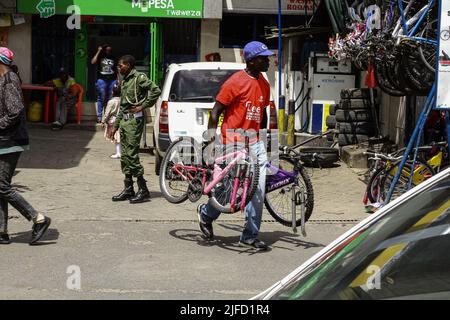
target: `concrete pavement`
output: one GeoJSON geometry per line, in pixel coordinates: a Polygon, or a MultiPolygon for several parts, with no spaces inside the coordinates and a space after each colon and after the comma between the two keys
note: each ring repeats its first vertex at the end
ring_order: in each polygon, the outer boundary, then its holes
{"type": "Polygon", "coordinates": [[[152,191],[153,202],[136,205],[111,202],[111,196],[119,192],[123,186],[120,162],[109,158],[115,147],[103,139],[103,133],[99,131],[67,130],[56,132],[41,128],[30,129],[31,151],[23,153],[13,181],[15,187],[39,210],[54,220],[42,246],[31,247],[27,244],[31,225],[11,208],[10,232],[14,244],[0,247],[2,258],[0,264],[0,299],[247,299],[274,283],[327,244],[366,216],[361,201],[365,187],[357,173],[343,164],[338,168],[308,170],[312,177],[315,193],[315,208],[305,238],[278,224],[265,211],[260,238],[271,245],[271,251],[258,254],[236,245],[244,222],[241,214],[223,215],[215,226],[216,241],[204,242],[198,230],[195,211],[196,205],[188,202],[178,205],[169,204],[159,193],[158,180],[153,171],[154,157],[149,154],[140,154],[146,170],[145,176],[152,191]],[[67,268],[74,265],[81,269],[81,291],[69,290],[66,285],[68,277],[67,268]]]}

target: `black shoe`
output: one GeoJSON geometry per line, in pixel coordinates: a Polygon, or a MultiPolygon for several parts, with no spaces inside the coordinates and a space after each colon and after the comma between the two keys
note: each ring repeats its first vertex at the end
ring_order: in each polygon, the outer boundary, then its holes
{"type": "Polygon", "coordinates": [[[240,245],[253,248],[258,250],[259,251],[264,251],[268,249],[268,246],[263,241],[256,239],[251,239],[253,240],[244,241],[240,240],[239,243],[240,245]]]}
{"type": "Polygon", "coordinates": [[[151,200],[150,193],[148,189],[146,184],[146,180],[141,176],[137,178],[138,192],[137,192],[135,197],[130,198],[130,203],[133,204],[141,203],[150,201],[151,200]]]}
{"type": "Polygon", "coordinates": [[[133,180],[131,179],[125,179],[124,182],[124,189],[119,195],[115,196],[112,197],[112,201],[116,202],[119,201],[123,201],[131,199],[131,198],[135,197],[135,192],[133,186],[133,180]]]}
{"type": "Polygon", "coordinates": [[[210,240],[214,237],[212,224],[210,223],[205,222],[203,218],[203,214],[201,212],[201,207],[205,204],[200,204],[197,208],[197,210],[199,225],[201,231],[206,239],[210,240]]]}
{"type": "Polygon", "coordinates": [[[132,204],[142,203],[146,202],[151,201],[151,199],[150,192],[147,190],[138,190],[135,197],[133,197],[128,201],[132,204]]]}
{"type": "Polygon", "coordinates": [[[40,239],[44,234],[47,230],[51,223],[51,219],[47,217],[45,217],[45,219],[43,222],[34,224],[32,230],[32,236],[29,244],[31,245],[36,243],[36,242],[40,240],[40,239]]]}
{"type": "Polygon", "coordinates": [[[10,244],[11,242],[8,234],[0,234],[0,244],[10,244]]]}

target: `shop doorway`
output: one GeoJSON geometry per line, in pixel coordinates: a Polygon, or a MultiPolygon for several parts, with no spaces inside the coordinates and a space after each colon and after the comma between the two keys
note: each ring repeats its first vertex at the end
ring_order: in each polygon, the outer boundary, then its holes
{"type": "Polygon", "coordinates": [[[157,20],[134,23],[92,23],[88,25],[87,34],[88,42],[87,71],[87,88],[86,92],[88,101],[96,101],[95,83],[97,78],[97,66],[91,65],[90,61],[95,54],[98,47],[106,43],[112,46],[114,56],[117,59],[126,54],[132,54],[136,59],[136,69],[154,78],[156,74],[156,80],[161,80],[167,66],[173,63],[177,63],[194,62],[199,61],[200,35],[201,21],[192,19],[159,19],[157,20]],[[158,40],[153,39],[151,38],[158,34],[158,40]],[[155,68],[150,68],[150,63],[154,64],[155,68]]]}
{"type": "Polygon", "coordinates": [[[136,65],[138,70],[148,74],[149,70],[149,31],[148,24],[120,24],[116,23],[104,24],[96,24],[88,24],[88,50],[87,63],[88,67],[87,92],[87,99],[91,101],[96,101],[95,83],[97,78],[97,65],[91,65],[90,61],[95,54],[98,47],[104,44],[109,44],[113,49],[113,56],[117,59],[124,55],[129,54],[133,55],[136,59],[136,65]]]}

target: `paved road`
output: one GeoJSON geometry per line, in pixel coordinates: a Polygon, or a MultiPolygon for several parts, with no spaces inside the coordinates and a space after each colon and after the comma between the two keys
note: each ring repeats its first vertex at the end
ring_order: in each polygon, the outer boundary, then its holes
{"type": "Polygon", "coordinates": [[[292,233],[290,229],[279,225],[265,212],[260,238],[266,241],[273,248],[265,253],[257,253],[237,245],[243,222],[242,214],[223,216],[215,226],[216,241],[204,242],[197,227],[194,204],[172,205],[163,199],[157,188],[157,178],[153,173],[154,156],[141,154],[146,170],[146,177],[152,190],[153,202],[142,204],[114,203],[109,199],[123,187],[119,161],[110,159],[114,146],[104,140],[101,132],[74,130],[54,132],[44,129],[31,129],[30,133],[32,150],[23,154],[13,181],[16,188],[39,210],[54,220],[42,246],[28,247],[30,225],[11,208],[10,232],[14,243],[0,248],[2,256],[0,264],[0,299],[247,299],[267,288],[352,226],[365,217],[361,203],[364,186],[357,173],[343,165],[336,168],[310,171],[315,189],[316,204],[312,222],[308,225],[306,238],[292,233]],[[81,269],[81,291],[69,290],[66,285],[68,277],[67,268],[74,265],[81,269]]]}

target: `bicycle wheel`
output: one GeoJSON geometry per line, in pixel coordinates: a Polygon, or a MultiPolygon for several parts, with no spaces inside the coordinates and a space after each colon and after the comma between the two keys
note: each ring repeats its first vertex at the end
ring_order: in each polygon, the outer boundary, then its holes
{"type": "Polygon", "coordinates": [[[367,195],[370,202],[371,203],[381,202],[380,201],[380,186],[383,178],[386,173],[385,171],[386,167],[380,167],[372,174],[368,182],[366,192],[367,190],[367,195]]]}
{"type": "MultiPolygon", "coordinates": [[[[391,187],[394,178],[398,169],[400,162],[400,160],[393,165],[387,169],[381,179],[380,186],[380,202],[384,202],[386,199],[391,187]]],[[[396,184],[390,200],[392,201],[408,191],[407,187],[409,183],[410,177],[410,170],[412,161],[407,161],[399,177],[397,184],[396,184]]],[[[414,172],[418,167],[423,168],[418,172],[413,173],[413,180],[411,186],[411,188],[421,183],[429,178],[435,174],[435,171],[426,163],[420,161],[416,161],[414,172]]]]}
{"type": "MultiPolygon", "coordinates": [[[[296,172],[297,174],[296,180],[294,184],[291,183],[281,188],[276,189],[270,192],[266,192],[265,199],[265,206],[273,218],[278,222],[286,226],[292,226],[292,188],[296,185],[304,190],[304,195],[307,197],[304,203],[305,207],[305,221],[308,221],[312,213],[314,205],[314,195],[312,183],[306,171],[303,166],[297,163],[292,158],[281,156],[279,160],[279,168],[288,172],[296,172]]],[[[296,202],[296,212],[298,212],[298,218],[296,221],[296,226],[300,226],[301,222],[300,212],[302,203],[300,196],[296,202]]],[[[296,193],[297,194],[301,193],[299,189],[296,193]]]]}
{"type": "Polygon", "coordinates": [[[258,187],[260,168],[256,158],[256,162],[251,162],[244,164],[238,164],[228,172],[225,176],[213,189],[210,194],[209,202],[214,208],[222,213],[234,213],[240,210],[242,197],[245,191],[245,206],[251,201],[258,187]],[[235,201],[232,205],[233,198],[233,194],[235,194],[235,201]]]}
{"type": "Polygon", "coordinates": [[[192,177],[193,173],[195,177],[195,172],[188,172],[184,166],[189,165],[195,166],[201,163],[201,154],[198,149],[193,138],[180,138],[172,143],[169,147],[161,163],[160,176],[159,175],[160,189],[165,199],[172,203],[182,203],[188,199],[189,180],[188,176],[192,177]]]}

